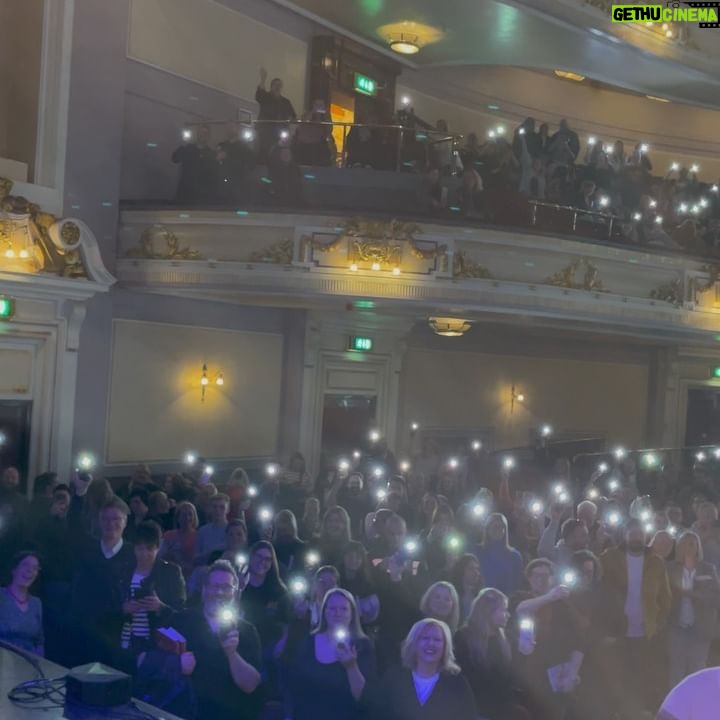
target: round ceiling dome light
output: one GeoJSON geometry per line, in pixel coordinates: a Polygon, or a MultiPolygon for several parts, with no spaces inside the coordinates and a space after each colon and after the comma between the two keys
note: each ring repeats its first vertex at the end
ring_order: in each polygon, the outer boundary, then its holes
{"type": "Polygon", "coordinates": [[[400,54],[409,55],[413,55],[418,53],[420,49],[416,36],[406,36],[402,33],[399,38],[390,41],[390,49],[400,54]]]}
{"type": "Polygon", "coordinates": [[[444,31],[435,27],[412,21],[401,21],[384,25],[376,29],[377,34],[387,42],[391,50],[401,55],[416,55],[423,47],[437,42],[444,37],[444,31]]]}
{"type": "Polygon", "coordinates": [[[471,323],[463,318],[443,317],[428,317],[428,324],[435,334],[445,337],[459,337],[464,335],[467,331],[471,329],[471,323]]]}

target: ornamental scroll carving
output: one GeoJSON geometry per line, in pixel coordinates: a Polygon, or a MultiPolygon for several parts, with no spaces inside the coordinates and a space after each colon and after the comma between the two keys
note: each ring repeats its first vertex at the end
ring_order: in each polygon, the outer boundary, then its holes
{"type": "Polygon", "coordinates": [[[187,248],[181,248],[177,236],[163,225],[154,224],[143,231],[137,247],[131,248],[126,251],[126,257],[141,259],[170,260],[193,260],[202,259],[200,252],[187,248]]]}
{"type": "Polygon", "coordinates": [[[671,281],[660,285],[650,292],[650,298],[671,304],[676,307],[681,307],[683,303],[683,284],[681,278],[678,277],[671,281]]]}
{"type": "Polygon", "coordinates": [[[545,284],[564,288],[600,292],[605,291],[597,266],[584,258],[575,260],[557,272],[545,279],[545,284]],[[584,267],[584,273],[581,279],[576,279],[577,273],[584,267]]]}
{"type": "Polygon", "coordinates": [[[453,259],[453,277],[457,279],[469,278],[480,279],[492,279],[493,275],[486,266],[476,262],[468,257],[466,253],[462,251],[455,251],[453,259]]]}
{"type": "Polygon", "coordinates": [[[0,268],[18,272],[44,272],[70,278],[88,278],[88,273],[81,253],[82,233],[78,224],[43,211],[40,207],[21,196],[12,195],[13,182],[6,178],[0,178],[0,268]]]}

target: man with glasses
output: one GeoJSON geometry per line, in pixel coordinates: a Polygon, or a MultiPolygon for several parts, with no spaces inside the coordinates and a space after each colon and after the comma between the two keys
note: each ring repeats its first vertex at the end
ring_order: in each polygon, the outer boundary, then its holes
{"type": "Polygon", "coordinates": [[[187,651],[181,655],[181,670],[188,677],[198,700],[198,717],[220,720],[241,718],[251,720],[259,716],[261,700],[257,691],[260,681],[261,651],[259,637],[254,626],[240,618],[238,600],[242,590],[240,580],[232,565],[225,560],[218,560],[210,567],[203,586],[201,607],[188,610],[177,616],[172,623],[173,627],[184,636],[187,642],[187,651]]]}

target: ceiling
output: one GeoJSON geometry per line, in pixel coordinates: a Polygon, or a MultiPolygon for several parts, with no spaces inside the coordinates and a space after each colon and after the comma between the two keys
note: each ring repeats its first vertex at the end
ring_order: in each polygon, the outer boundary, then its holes
{"type": "MultiPolygon", "coordinates": [[[[493,0],[323,0],[274,0],[279,3],[337,31],[354,36],[383,50],[388,48],[375,30],[382,25],[402,21],[420,22],[443,29],[446,35],[439,42],[424,48],[411,59],[411,66],[418,67],[464,65],[505,65],[539,69],[566,69],[620,87],[695,105],[720,107],[720,76],[716,59],[686,52],[671,43],[644,35],[635,28],[623,26],[617,31],[601,16],[593,20],[580,1],[570,6],[568,0],[533,0],[533,8],[526,7],[518,2],[497,2],[493,0]]],[[[711,33],[719,31],[693,29],[694,33],[711,33]]]]}

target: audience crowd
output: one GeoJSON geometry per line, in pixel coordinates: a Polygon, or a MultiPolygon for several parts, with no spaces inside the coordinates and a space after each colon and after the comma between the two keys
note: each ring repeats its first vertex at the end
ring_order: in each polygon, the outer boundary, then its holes
{"type": "Polygon", "coordinates": [[[255,718],[309,720],[361,718],[487,720],[635,720],[653,717],[668,689],[707,665],[720,637],[720,529],[716,496],[702,451],[679,482],[668,483],[660,454],[632,457],[619,450],[592,458],[596,465],[572,464],[547,444],[525,451],[522,462],[481,452],[478,443],[460,444],[450,456],[427,438],[411,462],[399,462],[381,438],[311,474],[299,452],[284,467],[270,465],[253,480],[242,467],[216,483],[201,460],[177,475],[159,477],[140,465],[127,482],[114,484],[78,470],[65,482],[52,472],[35,478],[32,502],[20,490],[22,478],[13,466],[0,474],[0,548],[5,578],[0,589],[0,639],[67,666],[98,660],[133,675],[137,696],[188,719],[255,718]]]}
{"type": "Polygon", "coordinates": [[[702,254],[720,253],[720,197],[717,184],[699,182],[697,166],[673,163],[664,175],[654,175],[648,145],[642,142],[627,150],[622,142],[589,137],[583,153],[578,135],[564,119],[553,134],[546,122],[536,126],[535,118],[527,118],[508,138],[502,124],[488,131],[485,143],[473,132],[465,138],[451,134],[444,119],[428,125],[406,107],[386,117],[359,117],[346,134],[344,152],[338,153],[330,117],[324,103],[318,100],[299,120],[290,101],[282,95],[282,80],[275,78],[266,90],[266,73],[262,69],[256,97],[260,110],[256,124],[229,124],[226,137],[213,147],[208,126],[200,125],[194,132],[186,131],[187,142],[175,151],[172,160],[181,165],[177,199],[181,203],[208,205],[238,205],[258,196],[256,165],[268,170],[258,180],[264,196],[292,206],[303,202],[303,166],[338,166],[413,173],[422,177],[415,206],[398,207],[398,212],[467,217],[500,224],[534,224],[631,244],[656,246],[702,254]],[[532,208],[528,200],[580,212],[575,218],[554,208],[532,208]]]}

